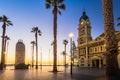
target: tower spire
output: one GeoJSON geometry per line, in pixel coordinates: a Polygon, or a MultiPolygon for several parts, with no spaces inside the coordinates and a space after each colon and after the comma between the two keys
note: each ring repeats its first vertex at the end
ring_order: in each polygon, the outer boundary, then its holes
{"type": "Polygon", "coordinates": [[[85,7],[83,10],[83,16],[87,15],[86,14],[85,7]]]}
{"type": "Polygon", "coordinates": [[[83,8],[83,12],[85,12],[85,8],[83,8]]]}

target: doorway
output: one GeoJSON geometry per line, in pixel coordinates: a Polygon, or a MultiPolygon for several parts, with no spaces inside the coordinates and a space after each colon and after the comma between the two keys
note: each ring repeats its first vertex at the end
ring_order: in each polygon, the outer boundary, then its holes
{"type": "Polygon", "coordinates": [[[95,60],[92,60],[92,67],[100,68],[99,67],[99,59],[95,60]]]}

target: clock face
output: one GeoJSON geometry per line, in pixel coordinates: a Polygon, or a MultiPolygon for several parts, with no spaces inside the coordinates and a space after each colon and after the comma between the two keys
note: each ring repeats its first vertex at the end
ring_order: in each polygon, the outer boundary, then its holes
{"type": "Polygon", "coordinates": [[[89,20],[81,20],[80,24],[83,25],[90,25],[90,24],[89,20]]]}
{"type": "Polygon", "coordinates": [[[82,25],[84,24],[84,20],[82,19],[80,22],[81,26],[82,25]]]}
{"type": "Polygon", "coordinates": [[[91,22],[87,21],[87,24],[90,25],[90,23],[91,22]]]}
{"type": "Polygon", "coordinates": [[[81,21],[81,25],[83,25],[83,23],[85,22],[81,21]]]}

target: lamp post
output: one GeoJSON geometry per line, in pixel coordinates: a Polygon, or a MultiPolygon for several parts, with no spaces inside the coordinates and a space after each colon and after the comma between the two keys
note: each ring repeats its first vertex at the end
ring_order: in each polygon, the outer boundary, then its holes
{"type": "Polygon", "coordinates": [[[71,77],[72,75],[72,63],[73,59],[71,58],[73,58],[72,51],[72,39],[74,36],[75,35],[71,32],[70,34],[69,32],[70,43],[70,47],[71,59],[70,71],[71,77]]]}

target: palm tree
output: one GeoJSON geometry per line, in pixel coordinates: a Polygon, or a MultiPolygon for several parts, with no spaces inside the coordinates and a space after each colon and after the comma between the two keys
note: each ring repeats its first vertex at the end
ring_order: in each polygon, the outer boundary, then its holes
{"type": "Polygon", "coordinates": [[[120,80],[119,77],[119,71],[117,59],[118,52],[117,49],[118,49],[117,42],[115,35],[114,23],[113,16],[113,10],[112,1],[114,0],[102,0],[103,9],[104,21],[104,27],[105,31],[104,29],[105,34],[106,44],[106,53],[107,51],[106,56],[106,72],[107,80],[120,80]]]}
{"type": "Polygon", "coordinates": [[[37,28],[39,27],[33,27],[31,32],[35,33],[35,37],[36,47],[36,69],[38,69],[38,35],[41,36],[41,31],[37,28]]]}
{"type": "Polygon", "coordinates": [[[6,50],[6,44],[9,39],[10,41],[10,37],[7,36],[7,35],[3,38],[5,39],[5,43],[3,44],[5,44],[4,49],[5,52],[6,50]]]}
{"type": "Polygon", "coordinates": [[[53,5],[53,10],[52,10],[54,18],[53,23],[54,21],[53,25],[53,29],[54,41],[54,49],[53,47],[54,51],[53,49],[54,53],[54,62],[53,66],[54,64],[53,68],[53,72],[57,72],[57,14],[59,13],[61,16],[61,13],[59,9],[61,9],[65,10],[65,6],[63,2],[65,1],[63,0],[46,0],[46,8],[48,9],[52,7],[53,5]]]}
{"type": "Polygon", "coordinates": [[[8,44],[6,44],[9,39],[10,41],[10,37],[8,37],[7,35],[3,38],[5,39],[5,43],[3,44],[5,44],[4,49],[5,55],[4,53],[5,61],[5,63],[7,58],[6,55],[7,55],[6,46],[8,44]]]}
{"type": "Polygon", "coordinates": [[[36,41],[31,41],[32,47],[32,68],[34,65],[34,47],[36,43],[34,42],[36,41]]]}
{"type": "Polygon", "coordinates": [[[63,40],[64,48],[64,55],[63,53],[64,59],[64,65],[66,68],[66,46],[68,43],[68,41],[67,40],[63,40]]]}
{"type": "Polygon", "coordinates": [[[120,17],[117,18],[118,22],[117,26],[120,26],[120,17]]]}
{"type": "Polygon", "coordinates": [[[2,15],[4,16],[0,17],[0,22],[3,22],[2,29],[3,29],[2,36],[2,43],[1,56],[1,63],[0,66],[1,64],[0,68],[3,69],[5,62],[4,50],[5,46],[5,38],[6,30],[6,26],[13,26],[12,22],[6,17],[8,16],[2,15]]]}

